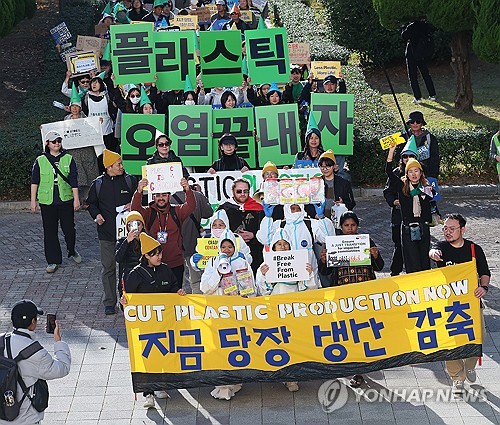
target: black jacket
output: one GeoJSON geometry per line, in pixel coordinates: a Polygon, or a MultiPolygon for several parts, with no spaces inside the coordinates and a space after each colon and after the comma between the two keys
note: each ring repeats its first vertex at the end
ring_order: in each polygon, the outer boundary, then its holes
{"type": "Polygon", "coordinates": [[[140,242],[135,239],[129,243],[126,237],[118,239],[116,246],[115,257],[116,262],[119,264],[119,279],[124,278],[133,268],[139,264],[141,255],[140,242]]]}
{"type": "Polygon", "coordinates": [[[133,268],[126,278],[125,281],[125,291],[131,293],[176,293],[180,288],[180,287],[174,274],[166,264],[162,263],[157,267],[153,267],[145,266],[140,264],[133,268]]]}
{"type": "MultiPolygon", "coordinates": [[[[388,177],[383,193],[384,197],[387,203],[391,208],[391,224],[396,225],[400,225],[402,221],[401,212],[400,207],[394,205],[394,202],[399,199],[398,190],[398,186],[392,181],[388,177]]],[[[403,173],[400,167],[398,167],[393,170],[394,175],[395,174],[399,179],[403,173]]]]}
{"type": "MultiPolygon", "coordinates": [[[[431,177],[438,178],[440,167],[440,155],[438,143],[437,138],[424,127],[422,135],[415,136],[416,143],[419,154],[419,162],[422,164],[424,173],[427,177],[431,177]],[[428,155],[431,155],[426,159],[421,159],[424,153],[422,150],[426,151],[428,155]]],[[[404,137],[408,140],[408,134],[404,137]]]]}
{"type": "Polygon", "coordinates": [[[112,241],[116,241],[116,207],[130,203],[133,195],[137,187],[137,179],[133,176],[128,177],[132,187],[129,187],[125,178],[125,173],[119,176],[111,177],[106,172],[94,180],[90,187],[88,196],[86,200],[91,217],[95,220],[98,214],[102,215],[105,221],[102,225],[97,225],[98,235],[99,240],[112,241]],[[98,196],[96,189],[96,181],[101,180],[98,196]]]}
{"type": "Polygon", "coordinates": [[[168,107],[171,105],[184,105],[184,95],[183,91],[176,92],[172,90],[162,93],[161,96],[157,96],[155,105],[157,110],[157,114],[163,114],[168,115],[168,107]]]}
{"type": "MultiPolygon", "coordinates": [[[[299,98],[297,103],[300,105],[304,100],[308,102],[308,104],[311,104],[311,88],[312,86],[310,82],[308,81],[304,86],[302,90],[301,96],[299,98]]],[[[343,94],[347,93],[346,88],[345,82],[343,79],[338,81],[337,87],[337,91],[335,93],[331,93],[331,94],[340,93],[338,94],[343,94]]]]}
{"type": "Polygon", "coordinates": [[[212,164],[210,168],[212,168],[216,171],[237,171],[241,170],[244,166],[250,168],[246,160],[239,156],[235,153],[228,156],[221,152],[221,157],[212,164]]]}
{"type": "MultiPolygon", "coordinates": [[[[342,198],[343,202],[348,209],[352,211],[356,204],[352,190],[351,184],[346,180],[336,175],[335,174],[334,180],[334,184],[335,202],[342,198]]],[[[305,207],[305,211],[309,217],[316,217],[315,209],[313,204],[307,204],[305,207]]],[[[328,187],[325,182],[325,197],[326,199],[328,187]]]]}

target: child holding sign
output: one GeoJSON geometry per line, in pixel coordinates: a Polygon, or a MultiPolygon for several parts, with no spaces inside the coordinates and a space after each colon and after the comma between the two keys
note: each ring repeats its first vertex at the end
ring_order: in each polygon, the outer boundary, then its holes
{"type": "MultiPolygon", "coordinates": [[[[209,295],[230,295],[255,296],[256,292],[253,274],[250,265],[243,254],[236,250],[236,243],[235,236],[230,230],[225,230],[219,238],[219,255],[211,259],[207,264],[205,271],[202,276],[201,281],[200,288],[203,293],[209,295]]],[[[241,388],[241,384],[216,386],[211,394],[214,398],[230,400],[241,388]]]]}

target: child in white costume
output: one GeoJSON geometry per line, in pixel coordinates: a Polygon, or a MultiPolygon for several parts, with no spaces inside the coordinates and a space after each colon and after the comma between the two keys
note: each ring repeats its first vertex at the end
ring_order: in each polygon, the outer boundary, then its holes
{"type": "Polygon", "coordinates": [[[318,270],[316,257],[313,249],[313,245],[316,241],[324,243],[326,235],[336,234],[335,233],[331,220],[323,218],[318,220],[305,218],[305,213],[303,204],[285,204],[284,211],[285,220],[279,220],[273,221],[272,217],[265,216],[262,221],[259,230],[256,235],[257,238],[264,246],[268,251],[273,236],[278,229],[283,228],[290,237],[290,245],[292,250],[307,249],[308,261],[311,265],[313,270],[313,279],[309,281],[304,282],[306,289],[317,289],[320,285],[318,277],[318,270]]]}
{"type": "MultiPolygon", "coordinates": [[[[210,219],[210,234],[206,237],[219,238],[225,229],[230,230],[229,225],[229,220],[227,214],[225,210],[216,211],[210,219]]],[[[244,254],[247,261],[250,265],[252,262],[252,257],[248,246],[241,236],[234,234],[236,241],[236,250],[244,254]]],[[[190,259],[191,264],[195,269],[199,269],[197,264],[202,257],[202,255],[196,252],[190,259]]]]}
{"type": "MultiPolygon", "coordinates": [[[[256,285],[261,296],[273,295],[289,293],[302,291],[316,287],[313,271],[312,267],[310,263],[306,263],[306,269],[309,274],[309,281],[281,282],[268,282],[266,279],[266,274],[270,268],[267,264],[263,263],[259,268],[256,279],[256,285]]],[[[272,251],[287,251],[291,250],[291,242],[292,238],[287,233],[285,229],[279,228],[274,234],[271,241],[270,247],[272,251]]],[[[291,382],[283,382],[290,392],[294,392],[299,390],[298,382],[295,381],[291,382]]]]}
{"type": "MultiPolygon", "coordinates": [[[[236,250],[236,243],[235,236],[230,230],[225,230],[219,238],[219,255],[210,259],[201,278],[200,288],[203,293],[207,295],[233,295],[256,296],[256,289],[252,270],[244,254],[236,250]]],[[[241,384],[216,386],[211,394],[214,398],[230,400],[241,388],[241,384]]]]}

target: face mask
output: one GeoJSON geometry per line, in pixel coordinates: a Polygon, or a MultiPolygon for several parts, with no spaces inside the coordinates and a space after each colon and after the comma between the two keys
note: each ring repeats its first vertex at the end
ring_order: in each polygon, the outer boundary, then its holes
{"type": "Polygon", "coordinates": [[[194,105],[196,104],[194,100],[186,100],[185,103],[185,105],[194,105]]]}
{"type": "Polygon", "coordinates": [[[301,212],[293,212],[295,213],[290,213],[290,218],[292,223],[299,219],[303,216],[303,213],[301,212]]]}
{"type": "Polygon", "coordinates": [[[137,105],[140,101],[140,97],[133,97],[135,98],[130,98],[132,104],[137,105]]]}
{"type": "Polygon", "coordinates": [[[211,231],[213,237],[220,238],[220,237],[225,230],[226,229],[212,229],[212,233],[211,231]]]}

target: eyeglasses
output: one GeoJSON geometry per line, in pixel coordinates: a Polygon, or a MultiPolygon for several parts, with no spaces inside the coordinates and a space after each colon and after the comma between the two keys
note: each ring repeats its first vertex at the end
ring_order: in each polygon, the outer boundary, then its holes
{"type": "Polygon", "coordinates": [[[420,124],[423,122],[419,120],[410,120],[409,123],[412,124],[420,124]]]}
{"type": "Polygon", "coordinates": [[[138,98],[141,96],[139,95],[129,95],[129,98],[132,98],[130,99],[134,98],[138,98]]]}
{"type": "Polygon", "coordinates": [[[319,166],[320,169],[328,169],[333,167],[335,165],[322,165],[324,166],[319,166]]]}
{"type": "Polygon", "coordinates": [[[80,80],[80,83],[83,84],[89,84],[90,82],[90,80],[80,80]]]}
{"type": "Polygon", "coordinates": [[[57,139],[52,141],[50,141],[48,142],[54,144],[58,144],[62,143],[62,139],[58,139],[60,138],[57,139]]]}
{"type": "Polygon", "coordinates": [[[247,189],[245,190],[239,189],[234,191],[236,192],[234,193],[239,194],[249,194],[250,191],[247,189]]]}
{"type": "Polygon", "coordinates": [[[157,143],[157,147],[162,147],[171,146],[171,143],[169,142],[164,142],[166,143],[161,142],[159,143],[157,143]]]}
{"type": "Polygon", "coordinates": [[[291,71],[291,74],[298,74],[302,73],[298,70],[295,70],[291,71]]]}
{"type": "Polygon", "coordinates": [[[413,155],[408,155],[404,154],[403,156],[402,154],[402,159],[415,158],[413,159],[417,158],[413,155]]]}
{"type": "Polygon", "coordinates": [[[277,174],[271,171],[267,172],[266,171],[263,175],[264,178],[269,178],[269,177],[273,178],[277,178],[278,176],[277,174]]]}
{"type": "Polygon", "coordinates": [[[444,231],[442,232],[447,232],[447,231],[451,232],[455,232],[456,230],[461,228],[460,226],[458,227],[452,227],[444,226],[442,230],[444,231]]]}

